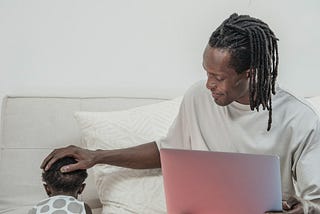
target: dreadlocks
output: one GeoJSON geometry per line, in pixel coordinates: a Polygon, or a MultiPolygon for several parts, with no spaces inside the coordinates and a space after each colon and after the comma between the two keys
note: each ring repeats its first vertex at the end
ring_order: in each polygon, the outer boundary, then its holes
{"type": "Polygon", "coordinates": [[[266,108],[269,112],[268,126],[266,130],[270,131],[272,120],[272,106],[271,93],[275,95],[275,83],[278,71],[278,54],[277,39],[272,31],[267,24],[258,19],[245,15],[239,15],[234,13],[219,26],[212,34],[209,40],[210,47],[226,49],[231,53],[230,65],[234,68],[237,73],[241,73],[249,69],[250,73],[249,87],[250,99],[250,109],[259,111],[260,104],[264,111],[266,108]]]}

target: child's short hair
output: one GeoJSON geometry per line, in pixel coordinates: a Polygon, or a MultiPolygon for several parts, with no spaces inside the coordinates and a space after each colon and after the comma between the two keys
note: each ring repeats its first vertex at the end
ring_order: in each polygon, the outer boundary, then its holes
{"type": "Polygon", "coordinates": [[[70,192],[74,191],[81,186],[84,181],[87,177],[88,175],[86,170],[85,169],[73,171],[72,172],[62,173],[60,170],[61,167],[67,165],[77,163],[77,162],[74,158],[70,157],[65,157],[63,158],[58,160],[51,166],[49,170],[45,171],[42,173],[42,177],[43,181],[52,188],[57,191],[70,192]]]}

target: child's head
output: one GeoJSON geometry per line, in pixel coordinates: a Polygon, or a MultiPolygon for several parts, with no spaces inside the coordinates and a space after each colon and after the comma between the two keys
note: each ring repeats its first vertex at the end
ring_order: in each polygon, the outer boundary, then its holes
{"type": "Polygon", "coordinates": [[[61,159],[60,159],[53,164],[50,169],[42,173],[42,178],[45,183],[44,185],[48,195],[50,196],[57,195],[70,195],[76,197],[82,192],[85,186],[84,181],[88,175],[85,169],[83,170],[77,170],[72,172],[64,173],[61,172],[60,169],[63,166],[76,163],[77,162],[74,158],[70,157],[66,157],[61,159]]]}

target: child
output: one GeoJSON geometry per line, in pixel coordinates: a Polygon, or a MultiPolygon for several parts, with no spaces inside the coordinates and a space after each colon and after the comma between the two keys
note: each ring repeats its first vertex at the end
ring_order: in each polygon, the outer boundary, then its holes
{"type": "Polygon", "coordinates": [[[79,170],[72,172],[67,173],[63,173],[59,170],[62,166],[76,163],[76,159],[69,157],[65,157],[55,162],[49,170],[42,173],[42,178],[44,182],[44,186],[49,198],[41,201],[30,210],[29,214],[47,213],[48,214],[66,214],[71,213],[88,214],[92,214],[90,207],[85,203],[77,200],[78,195],[82,192],[85,186],[84,180],[88,177],[86,170],[79,170]]]}

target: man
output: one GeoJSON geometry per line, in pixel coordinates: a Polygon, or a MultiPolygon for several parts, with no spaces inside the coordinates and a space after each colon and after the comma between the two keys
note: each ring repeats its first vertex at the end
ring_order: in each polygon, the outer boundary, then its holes
{"type": "Polygon", "coordinates": [[[320,213],[319,205],[320,191],[320,171],[318,165],[320,157],[320,120],[314,110],[304,102],[276,85],[276,80],[278,69],[278,52],[277,39],[269,26],[260,20],[248,16],[233,14],[212,33],[203,55],[203,66],[207,73],[207,83],[201,82],[191,87],[185,95],[178,115],[167,136],[157,141],[131,148],[109,151],[103,150],[91,151],[72,146],[54,150],[43,162],[41,167],[47,169],[57,160],[65,156],[71,156],[79,160],[77,164],[70,165],[62,169],[67,172],[79,169],[85,169],[99,163],[139,169],[144,168],[156,168],[161,167],[160,161],[159,148],[165,147],[263,154],[275,154],[280,157],[283,195],[283,213],[320,213]]]}

